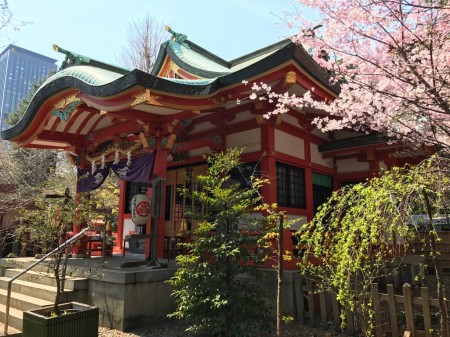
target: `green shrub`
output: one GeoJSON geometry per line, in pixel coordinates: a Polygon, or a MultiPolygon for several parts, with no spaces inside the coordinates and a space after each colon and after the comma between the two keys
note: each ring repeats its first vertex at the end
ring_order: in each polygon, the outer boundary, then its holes
{"type": "Polygon", "coordinates": [[[238,168],[240,151],[231,149],[230,152],[217,154],[208,159],[210,166],[206,175],[197,178],[202,190],[193,192],[192,197],[202,203],[206,210],[203,220],[194,234],[194,241],[185,245],[189,254],[177,257],[177,261],[181,267],[169,282],[175,289],[172,294],[176,300],[178,307],[171,317],[187,319],[190,323],[190,331],[207,333],[213,336],[240,337],[247,336],[263,336],[271,332],[273,323],[267,303],[266,295],[260,286],[251,280],[257,271],[257,267],[263,257],[258,254],[257,243],[262,234],[261,221],[251,217],[252,212],[261,199],[253,189],[244,188],[238,183],[230,179],[228,173],[234,168],[238,168]],[[238,277],[243,275],[250,275],[250,279],[238,277]]]}

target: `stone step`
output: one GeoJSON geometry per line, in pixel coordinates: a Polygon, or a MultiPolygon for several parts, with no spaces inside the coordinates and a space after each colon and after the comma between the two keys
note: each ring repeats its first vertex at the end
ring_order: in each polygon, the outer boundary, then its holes
{"type": "Polygon", "coordinates": [[[4,331],[4,324],[0,322],[0,337],[6,336],[11,337],[20,337],[22,336],[22,332],[10,326],[9,325],[7,333],[5,336],[4,331]]]}
{"type": "MultiPolygon", "coordinates": [[[[22,330],[23,311],[25,311],[53,304],[56,296],[56,292],[55,279],[42,272],[29,271],[11,283],[12,287],[10,304],[9,327],[8,333],[15,333],[22,330]]],[[[88,285],[88,280],[83,278],[67,278],[65,285],[65,291],[61,296],[60,302],[77,301],[81,302],[86,301],[88,285]]],[[[4,324],[5,318],[7,295],[7,288],[9,280],[23,270],[12,268],[5,270],[5,276],[0,277],[0,322],[4,324]]]]}
{"type": "MultiPolygon", "coordinates": [[[[56,287],[44,284],[40,284],[35,282],[24,281],[19,279],[12,282],[12,291],[20,294],[34,297],[48,301],[53,302],[56,296],[56,287]]],[[[84,289],[80,290],[72,290],[65,287],[65,291],[62,295],[61,301],[84,301],[86,296],[87,290],[84,289]]],[[[7,277],[0,277],[0,289],[7,289],[9,278],[7,277]]]]}
{"type": "MultiPolygon", "coordinates": [[[[30,282],[34,282],[43,285],[56,286],[56,279],[49,273],[43,270],[39,271],[30,270],[25,273],[18,278],[18,280],[22,280],[30,282]]],[[[75,277],[67,276],[65,282],[65,289],[76,290],[88,289],[88,279],[80,277],[75,277]]],[[[11,268],[5,270],[5,277],[11,278],[22,272],[23,269],[11,268]]]]}
{"type": "MultiPolygon", "coordinates": [[[[43,306],[52,305],[54,302],[30,296],[15,292],[11,292],[10,303],[10,307],[23,311],[31,310],[37,308],[39,308],[43,306]]],[[[7,296],[7,289],[0,289],[0,304],[6,304],[7,296]]]]}
{"type": "MultiPolygon", "coordinates": [[[[21,331],[22,331],[23,317],[23,312],[19,310],[12,307],[10,307],[9,316],[8,327],[11,328],[21,331]]],[[[5,319],[6,307],[4,304],[0,304],[0,322],[4,324],[5,323],[5,319]]],[[[2,331],[3,333],[3,328],[2,331]]]]}

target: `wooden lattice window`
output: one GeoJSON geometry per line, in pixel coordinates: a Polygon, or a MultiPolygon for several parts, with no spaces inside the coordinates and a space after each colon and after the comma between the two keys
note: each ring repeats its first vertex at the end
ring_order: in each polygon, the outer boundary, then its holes
{"type": "Polygon", "coordinates": [[[306,208],[305,183],[305,176],[304,169],[281,163],[276,163],[277,177],[277,202],[279,206],[282,206],[296,208],[306,208]]]}

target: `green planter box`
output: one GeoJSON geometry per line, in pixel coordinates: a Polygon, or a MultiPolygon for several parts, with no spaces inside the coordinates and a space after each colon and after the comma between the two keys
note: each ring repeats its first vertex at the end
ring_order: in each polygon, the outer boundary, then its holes
{"type": "Polygon", "coordinates": [[[25,337],[86,337],[98,337],[98,332],[99,310],[97,307],[75,302],[60,304],[60,311],[66,310],[71,312],[60,316],[50,317],[49,315],[53,310],[53,306],[49,306],[24,312],[23,317],[23,329],[22,336],[25,337]]]}

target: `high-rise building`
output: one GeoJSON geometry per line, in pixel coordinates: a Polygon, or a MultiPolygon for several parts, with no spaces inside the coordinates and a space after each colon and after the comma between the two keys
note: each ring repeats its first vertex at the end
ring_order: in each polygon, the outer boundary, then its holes
{"type": "Polygon", "coordinates": [[[51,71],[57,71],[56,60],[11,44],[0,54],[0,130],[5,130],[8,126],[5,121],[5,118],[16,109],[19,104],[29,93],[35,83],[46,78],[51,71]]]}

